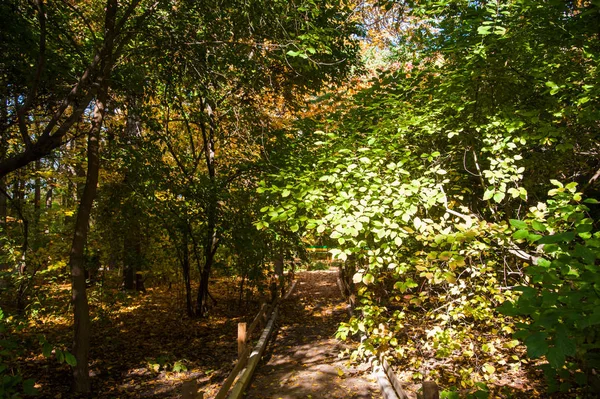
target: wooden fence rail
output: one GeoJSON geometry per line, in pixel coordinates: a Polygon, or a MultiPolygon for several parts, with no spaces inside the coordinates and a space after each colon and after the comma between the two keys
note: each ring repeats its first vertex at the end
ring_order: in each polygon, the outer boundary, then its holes
{"type": "MultiPolygon", "coordinates": [[[[248,328],[246,323],[238,323],[238,335],[237,339],[238,347],[238,360],[233,369],[223,383],[220,389],[214,399],[223,399],[227,397],[228,392],[241,371],[245,369],[251,356],[251,351],[252,347],[249,345],[257,329],[263,329],[276,304],[270,305],[262,303],[261,308],[248,328]]],[[[204,392],[198,392],[197,382],[195,378],[184,382],[182,386],[182,399],[204,399],[204,392]]]]}
{"type": "MultiPolygon", "coordinates": [[[[246,323],[238,323],[238,360],[233,369],[223,383],[214,399],[239,399],[249,384],[253,374],[264,352],[267,343],[275,326],[280,301],[278,300],[270,305],[263,303],[258,313],[248,328],[246,328],[246,323]],[[263,330],[257,343],[253,349],[250,344],[256,331],[263,330]]],[[[287,299],[296,285],[296,281],[293,281],[283,300],[287,299]]]]}
{"type": "Polygon", "coordinates": [[[263,303],[258,313],[246,331],[245,327],[246,323],[238,323],[238,360],[233,369],[223,383],[219,391],[215,397],[215,399],[225,399],[231,387],[240,373],[247,365],[251,352],[251,348],[248,344],[251,340],[254,333],[257,328],[263,328],[267,320],[271,313],[272,306],[263,303]]]}
{"type": "MultiPolygon", "coordinates": [[[[373,373],[377,380],[381,390],[384,399],[412,399],[414,396],[404,389],[402,383],[387,361],[384,356],[379,356],[379,361],[373,368],[373,373]]],[[[341,265],[337,280],[337,283],[343,297],[347,299],[350,306],[349,315],[353,314],[356,298],[347,280],[351,276],[346,276],[342,271],[341,265]]],[[[422,393],[417,397],[424,399],[439,399],[439,389],[436,383],[432,381],[425,381],[422,386],[422,393]]],[[[370,362],[374,363],[375,357],[373,357],[370,362]]],[[[361,335],[361,341],[365,337],[361,335]]]]}

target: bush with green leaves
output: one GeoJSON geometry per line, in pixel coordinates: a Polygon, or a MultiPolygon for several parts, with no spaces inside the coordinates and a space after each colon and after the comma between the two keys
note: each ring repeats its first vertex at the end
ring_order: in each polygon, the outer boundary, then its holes
{"type": "Polygon", "coordinates": [[[34,388],[35,382],[33,379],[24,379],[19,370],[15,365],[15,359],[22,351],[18,340],[13,334],[13,329],[20,330],[22,326],[19,324],[15,325],[9,318],[5,317],[4,313],[0,308],[0,398],[20,398],[24,395],[35,395],[38,391],[34,388]]]}
{"type": "Polygon", "coordinates": [[[592,370],[600,370],[600,267],[596,261],[600,256],[600,232],[594,228],[594,221],[590,217],[588,204],[595,206],[599,201],[590,198],[583,201],[575,183],[563,184],[557,181],[552,182],[557,187],[549,191],[549,201],[530,208],[524,220],[510,220],[514,232],[511,237],[536,254],[533,263],[525,268],[530,283],[517,289],[522,293],[515,302],[506,302],[500,309],[504,314],[514,316],[526,316],[529,322],[518,325],[519,330],[514,336],[523,340],[527,346],[528,355],[532,358],[546,357],[548,363],[542,367],[552,390],[568,391],[573,381],[581,385],[598,385],[592,370]]]}

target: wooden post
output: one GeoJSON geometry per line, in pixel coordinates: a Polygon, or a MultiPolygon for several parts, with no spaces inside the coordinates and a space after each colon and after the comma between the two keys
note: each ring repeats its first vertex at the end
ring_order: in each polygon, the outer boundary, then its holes
{"type": "Polygon", "coordinates": [[[268,320],[270,309],[271,311],[272,307],[268,307],[271,305],[267,305],[264,312],[262,313],[260,325],[263,329],[268,320]]]}
{"type": "Polygon", "coordinates": [[[203,394],[202,392],[198,394],[198,390],[196,378],[191,380],[185,381],[182,386],[182,399],[203,399],[203,394]]]}
{"type": "Polygon", "coordinates": [[[240,359],[241,361],[242,356],[245,351],[246,347],[247,339],[246,330],[247,332],[247,325],[244,321],[243,323],[238,323],[238,337],[237,341],[238,343],[238,359],[240,359]]]}
{"type": "Polygon", "coordinates": [[[440,398],[439,393],[439,389],[436,383],[432,381],[425,381],[423,384],[423,399],[438,399],[440,398]]]}
{"type": "Polygon", "coordinates": [[[260,338],[252,352],[249,358],[247,367],[238,380],[233,388],[231,393],[228,397],[228,399],[238,399],[242,398],[244,392],[248,386],[251,378],[264,352],[265,348],[274,328],[275,320],[277,319],[278,311],[278,306],[276,306],[271,317],[262,333],[260,338]]]}

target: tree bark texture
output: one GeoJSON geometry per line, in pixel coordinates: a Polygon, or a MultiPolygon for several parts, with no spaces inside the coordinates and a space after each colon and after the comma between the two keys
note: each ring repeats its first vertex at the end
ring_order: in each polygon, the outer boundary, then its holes
{"type": "MultiPolygon", "coordinates": [[[[73,353],[78,363],[73,367],[73,392],[78,393],[89,393],[91,389],[89,374],[90,324],[89,308],[86,290],[84,252],[88,233],[90,216],[97,189],[100,166],[99,145],[100,135],[106,109],[108,85],[108,78],[100,81],[100,86],[92,119],[92,124],[88,136],[87,156],[88,160],[86,180],[78,209],[70,255],[70,263],[72,282],[72,298],[74,313],[74,322],[73,353]]],[[[108,0],[107,5],[105,28],[108,36],[113,34],[117,5],[116,0],[108,0]]],[[[112,65],[108,62],[101,67],[106,72],[103,76],[107,77],[112,65]]]]}
{"type": "Polygon", "coordinates": [[[190,271],[190,262],[188,236],[188,232],[186,227],[183,232],[183,244],[182,248],[183,252],[182,261],[182,265],[183,277],[185,286],[186,300],[186,308],[188,316],[193,317],[194,315],[194,310],[192,300],[192,293],[190,271]]]}
{"type": "Polygon", "coordinates": [[[208,202],[206,208],[207,223],[205,240],[204,245],[204,265],[201,271],[196,307],[196,315],[203,318],[207,313],[208,291],[210,275],[211,270],[214,263],[214,259],[219,243],[217,236],[218,202],[216,175],[215,166],[215,139],[216,125],[212,108],[207,102],[203,102],[202,105],[206,120],[200,123],[204,145],[204,155],[209,177],[210,185],[208,202]]]}
{"type": "MultiPolygon", "coordinates": [[[[139,208],[136,197],[133,193],[133,188],[137,183],[138,177],[133,173],[127,171],[124,178],[123,189],[126,194],[127,198],[126,206],[121,209],[127,222],[124,238],[124,254],[123,258],[124,264],[124,288],[127,290],[140,290],[136,283],[136,273],[140,271],[142,256],[142,237],[139,212],[139,208]]],[[[136,98],[128,98],[129,105],[127,113],[126,129],[125,130],[128,146],[134,146],[135,141],[141,130],[141,122],[136,110],[136,98]]]]}

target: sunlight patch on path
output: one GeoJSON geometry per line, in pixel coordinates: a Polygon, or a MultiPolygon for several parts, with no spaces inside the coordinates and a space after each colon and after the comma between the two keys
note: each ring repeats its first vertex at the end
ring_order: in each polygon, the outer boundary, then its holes
{"type": "Polygon", "coordinates": [[[298,283],[295,291],[287,302],[283,302],[279,328],[272,344],[247,393],[246,398],[264,399],[327,398],[377,398],[381,396],[376,382],[365,366],[358,368],[349,365],[347,359],[340,359],[339,355],[346,347],[333,337],[339,323],[347,318],[346,305],[336,284],[336,270],[326,271],[305,272],[297,274],[298,283]]]}

